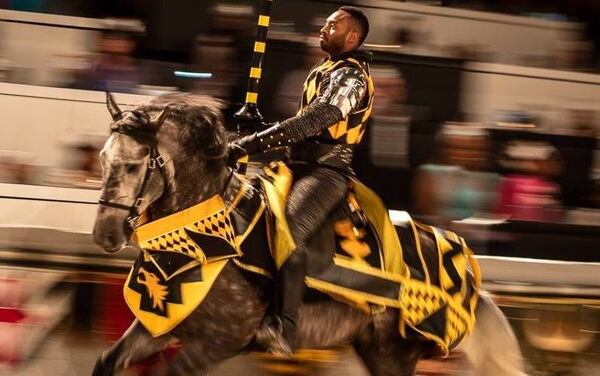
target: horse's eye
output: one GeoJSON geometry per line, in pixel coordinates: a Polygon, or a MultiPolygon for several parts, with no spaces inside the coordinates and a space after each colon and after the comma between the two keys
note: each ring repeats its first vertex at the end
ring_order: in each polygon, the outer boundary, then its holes
{"type": "Polygon", "coordinates": [[[134,173],[138,171],[141,165],[139,164],[127,164],[126,167],[126,172],[129,173],[134,173]]]}

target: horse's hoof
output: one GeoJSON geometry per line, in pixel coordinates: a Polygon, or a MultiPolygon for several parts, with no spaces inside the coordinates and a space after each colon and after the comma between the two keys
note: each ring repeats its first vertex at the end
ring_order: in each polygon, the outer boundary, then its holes
{"type": "Polygon", "coordinates": [[[97,360],[93,371],[92,376],[113,376],[114,374],[113,370],[108,367],[107,366],[102,360],[102,358],[101,358],[97,360]]]}

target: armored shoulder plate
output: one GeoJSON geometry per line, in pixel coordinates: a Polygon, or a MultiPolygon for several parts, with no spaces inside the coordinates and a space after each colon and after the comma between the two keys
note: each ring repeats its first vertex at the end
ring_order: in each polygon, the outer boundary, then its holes
{"type": "Polygon", "coordinates": [[[352,111],[357,109],[367,90],[367,84],[365,75],[359,68],[346,66],[338,69],[331,73],[330,83],[325,91],[319,100],[323,103],[330,104],[340,109],[344,118],[348,116],[352,111]]]}

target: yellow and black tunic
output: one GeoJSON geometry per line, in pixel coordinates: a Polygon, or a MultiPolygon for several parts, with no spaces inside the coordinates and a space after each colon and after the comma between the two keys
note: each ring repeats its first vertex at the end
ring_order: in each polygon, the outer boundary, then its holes
{"type": "Polygon", "coordinates": [[[361,140],[366,129],[366,124],[372,111],[374,92],[374,87],[369,68],[370,54],[360,51],[354,51],[334,58],[324,59],[311,70],[305,82],[298,115],[302,114],[309,109],[311,104],[317,101],[332,104],[343,110],[344,119],[330,126],[312,139],[325,143],[358,144],[361,140]],[[352,90],[362,90],[358,103],[353,103],[352,90]],[[348,105],[348,109],[342,108],[348,105]]]}

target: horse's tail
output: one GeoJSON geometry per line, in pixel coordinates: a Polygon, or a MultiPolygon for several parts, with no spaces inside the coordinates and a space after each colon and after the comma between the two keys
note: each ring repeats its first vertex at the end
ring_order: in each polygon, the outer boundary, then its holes
{"type": "Polygon", "coordinates": [[[473,368],[475,376],[526,376],[524,369],[524,363],[518,342],[510,325],[502,312],[496,305],[489,294],[481,292],[476,312],[476,322],[473,332],[460,346],[473,368]]]}

